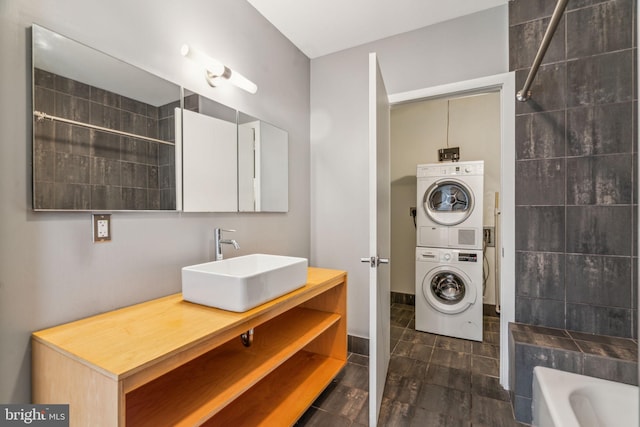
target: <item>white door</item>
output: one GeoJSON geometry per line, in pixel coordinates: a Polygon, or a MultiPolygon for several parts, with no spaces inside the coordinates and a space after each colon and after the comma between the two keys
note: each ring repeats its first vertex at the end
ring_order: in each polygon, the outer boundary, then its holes
{"type": "Polygon", "coordinates": [[[387,94],[375,53],[369,55],[369,208],[370,240],[369,247],[370,277],[369,320],[370,342],[369,397],[369,423],[372,427],[377,425],[390,357],[390,270],[387,264],[390,251],[390,112],[387,94]]]}

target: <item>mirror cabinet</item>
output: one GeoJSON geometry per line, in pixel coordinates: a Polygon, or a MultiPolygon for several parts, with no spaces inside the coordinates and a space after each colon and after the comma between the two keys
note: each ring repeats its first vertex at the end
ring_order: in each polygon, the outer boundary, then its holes
{"type": "Polygon", "coordinates": [[[288,136],[287,132],[270,124],[239,112],[238,117],[238,207],[240,212],[282,212],[288,210],[288,163],[281,160],[288,159],[288,136]]]}
{"type": "Polygon", "coordinates": [[[163,211],[182,210],[187,212],[288,212],[288,133],[282,129],[187,90],[173,83],[35,24],[32,29],[33,100],[33,209],[37,211],[163,211]]]}
{"type": "Polygon", "coordinates": [[[174,84],[37,25],[33,25],[33,205],[35,210],[173,210],[177,209],[176,190],[175,108],[180,106],[180,87],[174,84]]]}
{"type": "Polygon", "coordinates": [[[237,212],[237,150],[236,111],[228,107],[199,95],[185,92],[185,106],[182,116],[182,130],[183,192],[183,208],[185,212],[237,212]]]}

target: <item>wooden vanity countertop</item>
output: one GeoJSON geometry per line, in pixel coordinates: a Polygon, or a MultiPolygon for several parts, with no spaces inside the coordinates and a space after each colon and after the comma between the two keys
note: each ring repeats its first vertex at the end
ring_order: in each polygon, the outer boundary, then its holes
{"type": "Polygon", "coordinates": [[[307,285],[241,314],[183,301],[181,293],[171,295],[35,332],[33,338],[44,345],[69,356],[83,364],[102,372],[106,376],[119,380],[170,358],[191,357],[195,354],[202,353],[232,338],[246,329],[270,319],[335,286],[346,281],[346,273],[342,271],[309,267],[307,285]]]}

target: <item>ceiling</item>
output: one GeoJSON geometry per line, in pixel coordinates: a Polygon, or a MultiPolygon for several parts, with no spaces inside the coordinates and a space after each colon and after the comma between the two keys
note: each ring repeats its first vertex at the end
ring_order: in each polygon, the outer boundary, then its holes
{"type": "Polygon", "coordinates": [[[285,36],[305,54],[311,59],[373,41],[505,4],[509,0],[247,0],[251,4],[285,36]]]}

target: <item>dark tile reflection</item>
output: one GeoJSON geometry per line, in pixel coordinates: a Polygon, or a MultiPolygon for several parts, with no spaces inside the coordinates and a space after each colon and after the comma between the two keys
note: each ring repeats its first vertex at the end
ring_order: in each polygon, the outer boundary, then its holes
{"type": "Polygon", "coordinates": [[[170,143],[175,139],[173,107],[180,103],[157,107],[104,90],[41,70],[34,69],[34,109],[62,118],[75,120],[88,126],[42,120],[34,122],[34,209],[102,210],[131,209],[141,210],[175,209],[175,150],[172,144],[162,144],[162,150],[157,142],[121,136],[109,130],[129,132],[145,137],[158,138],[160,134],[170,143]],[[93,129],[89,126],[96,126],[103,129],[93,129]],[[161,109],[165,114],[160,117],[161,109]]]}

